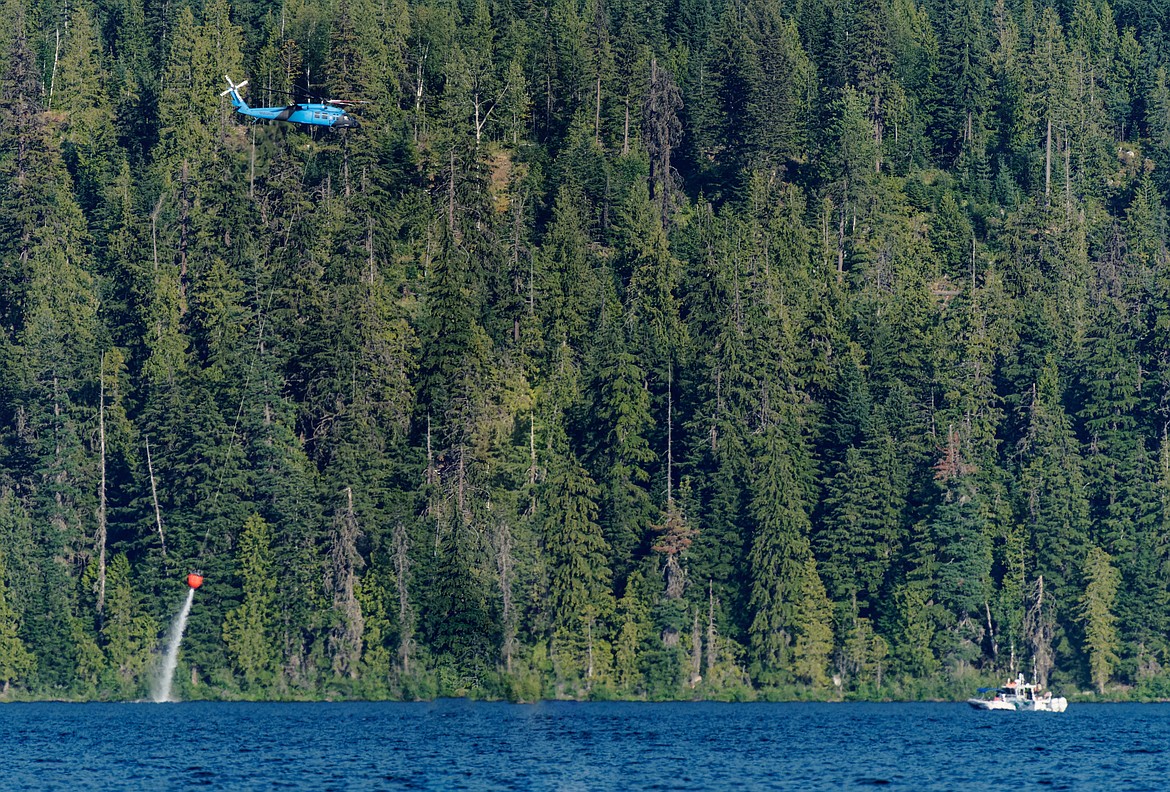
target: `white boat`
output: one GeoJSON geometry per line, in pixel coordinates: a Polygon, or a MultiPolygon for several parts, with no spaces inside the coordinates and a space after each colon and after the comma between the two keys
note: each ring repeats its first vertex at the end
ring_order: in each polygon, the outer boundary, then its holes
{"type": "Polygon", "coordinates": [[[1043,691],[1037,684],[1025,682],[1023,674],[1019,674],[1016,680],[1007,682],[999,688],[980,688],[979,693],[993,693],[992,698],[968,698],[968,704],[974,708],[982,710],[995,710],[1063,712],[1067,709],[1067,699],[1063,697],[1054,697],[1050,691],[1043,691]]]}

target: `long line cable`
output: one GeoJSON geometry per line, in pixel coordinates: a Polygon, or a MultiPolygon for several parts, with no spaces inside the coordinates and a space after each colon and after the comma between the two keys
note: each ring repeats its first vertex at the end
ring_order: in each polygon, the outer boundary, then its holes
{"type": "MultiPolygon", "coordinates": [[[[268,290],[267,303],[260,315],[257,328],[258,334],[255,348],[249,364],[248,371],[242,390],[239,404],[232,427],[227,448],[220,469],[219,479],[212,500],[212,511],[218,503],[222,490],[227,468],[231,460],[231,454],[235,443],[237,431],[241,420],[244,407],[252,381],[256,363],[259,358],[263,344],[265,322],[273,301],[275,289],[275,283],[271,283],[268,290]]],[[[203,558],[205,554],[211,533],[212,524],[209,519],[208,524],[198,557],[203,558]]]]}
{"type": "MultiPolygon", "coordinates": [[[[260,314],[257,328],[258,336],[242,391],[240,401],[232,427],[227,448],[220,469],[219,477],[212,501],[212,511],[218,503],[222,490],[227,468],[230,461],[244,407],[252,380],[253,374],[263,346],[265,323],[270,312],[275,293],[275,277],[269,285],[266,304],[260,314]]],[[[201,559],[205,556],[211,532],[212,524],[209,520],[207,529],[197,557],[201,559]]],[[[290,223],[285,232],[285,243],[283,247],[287,250],[287,245],[293,223],[299,214],[299,208],[290,219],[290,223]]],[[[264,264],[268,265],[267,250],[264,264]]]]}

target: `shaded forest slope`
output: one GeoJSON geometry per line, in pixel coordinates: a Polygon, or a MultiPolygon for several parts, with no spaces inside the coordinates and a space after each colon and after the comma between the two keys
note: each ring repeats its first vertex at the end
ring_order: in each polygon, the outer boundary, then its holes
{"type": "Polygon", "coordinates": [[[1170,50],[1165,3],[1007,0],[289,0],[276,6],[254,0],[5,0],[0,52],[0,681],[5,696],[139,697],[188,570],[203,571],[177,680],[180,696],[266,697],[483,695],[596,697],[917,696],[967,693],[977,680],[1022,670],[1070,690],[1170,692],[1170,297],[1165,200],[1170,172],[1170,50]],[[357,98],[362,127],[340,133],[244,122],[221,96],[223,74],[242,79],[255,106],[319,96],[357,98]]]}

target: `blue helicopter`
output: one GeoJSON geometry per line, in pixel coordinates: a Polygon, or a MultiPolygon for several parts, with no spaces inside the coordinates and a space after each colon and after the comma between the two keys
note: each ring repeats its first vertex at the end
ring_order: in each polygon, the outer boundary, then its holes
{"type": "Polygon", "coordinates": [[[254,118],[289,122],[314,126],[322,126],[340,129],[360,127],[359,122],[344,109],[344,105],[353,103],[336,100],[330,100],[323,103],[295,103],[280,107],[250,107],[240,95],[239,90],[248,84],[246,79],[237,85],[225,74],[229,88],[222,92],[221,96],[230,95],[233,105],[240,114],[254,118]]]}

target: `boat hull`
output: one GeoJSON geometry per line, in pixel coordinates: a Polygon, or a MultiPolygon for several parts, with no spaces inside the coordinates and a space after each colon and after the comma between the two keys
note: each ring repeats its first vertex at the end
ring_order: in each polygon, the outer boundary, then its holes
{"type": "Polygon", "coordinates": [[[966,702],[972,707],[979,710],[997,710],[1014,711],[1018,708],[1013,703],[1000,700],[988,700],[973,698],[966,702]]]}
{"type": "Polygon", "coordinates": [[[1039,698],[1033,701],[1010,701],[995,699],[989,700],[974,698],[968,699],[967,703],[972,707],[979,710],[1020,711],[1054,712],[1058,713],[1066,711],[1068,703],[1066,698],[1062,697],[1039,698]]]}

